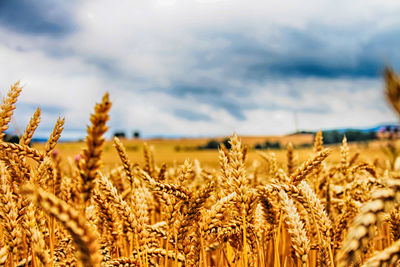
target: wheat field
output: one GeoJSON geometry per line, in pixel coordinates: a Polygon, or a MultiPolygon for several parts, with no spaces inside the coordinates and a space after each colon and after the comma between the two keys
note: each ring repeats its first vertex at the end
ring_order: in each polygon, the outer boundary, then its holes
{"type": "MultiPolygon", "coordinates": [[[[394,139],[365,147],[349,144],[345,137],[340,147],[324,146],[321,132],[316,133],[313,149],[295,149],[292,143],[288,143],[285,150],[256,152],[249,149],[235,133],[230,138],[231,149],[221,146],[218,151],[188,151],[174,152],[160,143],[146,144],[135,141],[136,150],[126,149],[133,145],[115,138],[110,142],[104,139],[112,103],[106,93],[92,112],[85,142],[57,144],[63,130],[64,118],[59,118],[46,144],[29,146],[36,128],[40,122],[40,108],[34,113],[18,144],[0,141],[0,266],[234,266],[393,266],[399,263],[400,247],[400,165],[398,144],[394,139]]],[[[17,82],[11,87],[0,108],[0,138],[3,139],[22,88],[17,82]]],[[[400,115],[400,78],[388,68],[385,75],[387,97],[396,112],[400,115]]]]}

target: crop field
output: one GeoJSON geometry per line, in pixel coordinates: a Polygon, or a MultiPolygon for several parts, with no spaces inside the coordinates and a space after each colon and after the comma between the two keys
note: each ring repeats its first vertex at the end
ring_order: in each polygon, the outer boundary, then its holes
{"type": "MultiPolygon", "coordinates": [[[[145,164],[145,146],[152,151],[155,163],[158,167],[164,163],[170,167],[184,164],[185,160],[196,161],[200,161],[202,168],[213,169],[219,169],[219,163],[218,157],[219,153],[217,149],[198,149],[198,147],[204,146],[211,140],[216,140],[220,142],[230,137],[213,139],[207,138],[165,139],[120,139],[130,160],[142,166],[145,164]]],[[[246,166],[250,168],[252,164],[265,164],[262,154],[274,154],[277,159],[278,168],[285,168],[287,152],[286,148],[289,142],[293,145],[296,152],[296,161],[299,164],[313,156],[313,148],[314,136],[311,134],[299,134],[279,137],[271,136],[250,137],[240,136],[241,145],[249,147],[246,158],[246,166]],[[283,145],[282,149],[268,149],[258,150],[254,149],[254,145],[260,143],[265,142],[267,140],[273,142],[278,141],[283,145]],[[304,144],[311,144],[305,148],[304,144]]],[[[358,156],[360,160],[367,160],[373,158],[379,158],[384,162],[387,158],[384,147],[389,143],[384,141],[371,141],[367,143],[348,143],[349,147],[352,153],[362,153],[358,156]]],[[[63,159],[62,163],[66,164],[77,157],[85,146],[84,142],[62,142],[57,144],[56,151],[63,159]]],[[[113,140],[106,140],[103,147],[102,162],[103,167],[108,168],[115,168],[121,165],[121,161],[119,157],[118,153],[113,144],[113,140]]],[[[327,161],[332,162],[336,162],[340,161],[340,149],[336,146],[326,146],[333,148],[327,161]]],[[[46,144],[35,143],[31,146],[39,150],[43,150],[46,144]]],[[[389,142],[393,145],[394,141],[389,142]]]]}
{"type": "MultiPolygon", "coordinates": [[[[315,135],[303,135],[268,138],[282,142],[283,150],[253,150],[254,144],[265,141],[266,137],[241,137],[233,133],[228,146],[221,145],[218,150],[195,149],[208,143],[209,139],[145,140],[104,140],[111,103],[106,93],[90,116],[86,140],[75,143],[57,143],[63,131],[64,119],[59,118],[46,144],[29,144],[40,121],[40,108],[34,113],[18,144],[0,141],[0,266],[237,266],[393,266],[399,262],[400,248],[400,215],[399,211],[400,191],[400,149],[397,140],[380,140],[365,144],[348,143],[345,137],[338,146],[324,146],[321,130],[315,135]],[[313,145],[307,148],[298,146],[307,142],[313,145]]],[[[0,138],[3,139],[22,89],[17,82],[11,88],[0,109],[0,138]]],[[[400,115],[400,78],[389,69],[385,73],[387,98],[400,115]]]]}

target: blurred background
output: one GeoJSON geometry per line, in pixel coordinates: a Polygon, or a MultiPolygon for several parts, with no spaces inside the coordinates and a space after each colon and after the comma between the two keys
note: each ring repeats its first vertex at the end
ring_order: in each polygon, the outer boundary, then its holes
{"type": "MultiPolygon", "coordinates": [[[[243,136],[264,136],[292,134],[298,132],[308,133],[318,130],[334,130],[332,136],[354,129],[366,135],[390,136],[397,133],[397,119],[386,103],[383,91],[382,71],[385,64],[399,71],[400,1],[258,1],[188,0],[108,1],[0,0],[0,91],[3,97],[14,82],[20,80],[24,87],[18,102],[10,134],[22,132],[37,106],[43,110],[42,121],[35,135],[35,139],[48,138],[58,116],[66,116],[66,124],[62,137],[64,141],[84,138],[86,125],[95,104],[107,90],[113,103],[108,137],[115,135],[140,138],[221,137],[236,133],[243,136]]],[[[263,141],[254,141],[254,145],[269,146],[263,141]]],[[[342,137],[328,137],[340,142],[342,137]]]]}

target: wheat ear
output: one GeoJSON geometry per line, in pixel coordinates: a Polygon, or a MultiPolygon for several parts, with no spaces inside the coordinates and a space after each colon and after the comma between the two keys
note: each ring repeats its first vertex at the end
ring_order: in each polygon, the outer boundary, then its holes
{"type": "Polygon", "coordinates": [[[19,144],[28,146],[30,143],[34,133],[40,122],[41,110],[40,108],[37,108],[29,122],[23,134],[20,139],[20,140],[19,144]]]}
{"type": "Polygon", "coordinates": [[[45,155],[36,149],[28,147],[28,146],[11,143],[0,141],[0,150],[3,152],[7,152],[15,154],[20,158],[29,157],[39,162],[43,161],[45,156],[45,155]]]}
{"type": "Polygon", "coordinates": [[[9,248],[7,246],[3,246],[0,250],[0,266],[6,266],[6,260],[7,262],[9,248]]]}
{"type": "Polygon", "coordinates": [[[143,148],[144,155],[145,161],[144,171],[145,171],[151,176],[153,175],[154,169],[155,168],[154,159],[153,147],[148,145],[147,143],[144,143],[143,148]]]}
{"type": "Polygon", "coordinates": [[[125,148],[121,142],[117,137],[114,137],[113,142],[114,142],[114,146],[116,149],[123,165],[126,175],[130,183],[131,189],[133,191],[134,178],[133,169],[133,165],[129,159],[125,148]]]}
{"type": "Polygon", "coordinates": [[[295,166],[294,161],[294,152],[293,145],[290,141],[287,146],[287,174],[290,176],[294,171],[295,166]]]}
{"type": "Polygon", "coordinates": [[[107,130],[106,122],[108,121],[109,117],[108,113],[111,107],[111,103],[109,100],[109,96],[107,92],[102,98],[102,102],[95,105],[95,109],[94,114],[90,116],[91,125],[87,127],[86,147],[83,151],[83,160],[80,167],[82,182],[82,187],[83,199],[86,203],[89,199],[95,184],[95,181],[98,176],[98,172],[101,166],[101,162],[102,148],[105,141],[103,135],[107,130]]]}
{"type": "Polygon", "coordinates": [[[346,136],[344,136],[342,142],[342,144],[340,148],[341,155],[340,166],[340,170],[343,176],[347,179],[347,175],[349,166],[349,149],[346,136]]]}
{"type": "Polygon", "coordinates": [[[384,71],[384,77],[386,88],[386,96],[389,101],[389,102],[397,113],[399,116],[400,114],[400,78],[391,68],[387,67],[386,67],[384,71]]]}
{"type": "Polygon", "coordinates": [[[49,156],[51,154],[55,147],[58,141],[61,136],[61,133],[64,128],[63,127],[65,122],[65,118],[62,118],[62,119],[59,117],[51,134],[46,144],[45,148],[46,154],[49,156]]]}
{"type": "Polygon", "coordinates": [[[317,153],[323,150],[324,149],[323,144],[323,134],[321,130],[320,130],[316,133],[314,141],[314,152],[317,153]]]}
{"type": "Polygon", "coordinates": [[[382,251],[381,251],[374,256],[367,260],[363,266],[361,267],[381,267],[392,266],[392,264],[397,262],[400,258],[400,240],[398,240],[389,247],[386,248],[382,251]]]}
{"type": "Polygon", "coordinates": [[[400,200],[400,185],[394,184],[393,188],[383,189],[374,192],[372,200],[366,203],[361,207],[360,212],[354,220],[353,224],[348,231],[344,244],[339,254],[339,266],[347,266],[351,263],[359,263],[362,252],[367,246],[369,241],[374,233],[375,226],[383,220],[383,214],[391,209],[395,203],[400,200]]]}
{"type": "Polygon", "coordinates": [[[290,199],[284,190],[280,190],[278,194],[281,207],[285,214],[284,220],[292,243],[292,246],[294,250],[296,255],[301,261],[304,265],[307,261],[308,253],[310,248],[309,244],[309,240],[307,236],[306,231],[298,213],[295,205],[292,199],[290,199]]]}
{"type": "Polygon", "coordinates": [[[13,197],[13,193],[11,177],[7,173],[3,173],[0,177],[0,217],[1,227],[0,225],[1,232],[7,245],[8,251],[10,254],[11,259],[17,251],[19,242],[21,242],[20,221],[21,219],[19,215],[16,201],[13,197]]]}
{"type": "Polygon", "coordinates": [[[296,172],[291,175],[290,180],[291,178],[291,183],[295,185],[299,184],[308,175],[319,166],[322,162],[329,154],[329,151],[330,150],[326,149],[319,152],[311,159],[305,162],[302,166],[298,168],[296,172]]]}
{"type": "Polygon", "coordinates": [[[184,200],[188,200],[191,196],[191,192],[182,186],[174,185],[176,184],[171,184],[161,183],[156,181],[152,178],[150,177],[146,171],[140,169],[139,174],[144,181],[150,185],[154,191],[158,192],[162,192],[170,194],[180,199],[184,200]]]}
{"type": "Polygon", "coordinates": [[[70,233],[75,243],[79,250],[79,258],[84,266],[89,266],[100,267],[101,259],[99,252],[99,247],[97,242],[97,238],[94,231],[90,228],[83,215],[63,201],[52,194],[45,191],[30,184],[26,184],[22,189],[23,194],[31,200],[48,214],[55,217],[70,233]]]}
{"type": "Polygon", "coordinates": [[[5,133],[6,129],[7,130],[9,126],[8,125],[11,120],[11,118],[15,109],[15,104],[19,95],[22,90],[22,88],[19,83],[20,82],[17,82],[13,85],[12,85],[7,95],[3,100],[3,103],[0,108],[0,140],[4,139],[5,133]]]}

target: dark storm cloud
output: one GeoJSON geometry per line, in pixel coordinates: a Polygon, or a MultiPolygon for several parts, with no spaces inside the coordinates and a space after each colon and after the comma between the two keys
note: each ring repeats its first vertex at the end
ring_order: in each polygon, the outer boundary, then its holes
{"type": "MultiPolygon", "coordinates": [[[[327,114],[333,112],[329,106],[313,103],[308,105],[301,103],[304,93],[311,90],[319,94],[335,94],[335,88],[316,88],[306,87],[296,88],[296,84],[291,85],[292,80],[312,78],[329,80],[352,79],[379,79],[383,66],[385,54],[393,55],[392,60],[400,62],[400,54],[395,46],[400,35],[398,31],[388,30],[361,42],[357,42],[356,50],[349,46],[352,39],[348,39],[349,45],[343,40],[356,33],[357,28],[345,33],[338,32],[332,29],[310,28],[303,30],[294,30],[280,27],[278,40],[274,40],[278,45],[268,47],[268,39],[261,42],[241,33],[229,34],[220,33],[200,35],[209,41],[217,38],[225,40],[229,45],[209,49],[193,51],[196,63],[182,80],[174,81],[170,88],[164,89],[172,96],[209,105],[215,108],[221,108],[225,110],[238,120],[246,120],[245,111],[260,108],[266,110],[283,110],[319,114],[327,114]],[[272,99],[261,104],[256,102],[257,94],[263,90],[273,91],[274,96],[283,96],[289,99],[297,99],[301,102],[294,108],[289,104],[278,103],[272,99]],[[221,69],[220,76],[204,79],[199,78],[195,72],[199,70],[206,70],[216,68],[221,69]],[[276,89],[268,84],[283,80],[287,82],[288,87],[276,89]],[[185,81],[198,80],[198,84],[182,85],[185,81]],[[323,31],[332,32],[328,37],[323,37],[319,32],[323,31]],[[342,40],[343,45],[335,45],[335,41],[342,40]],[[250,83],[268,86],[252,87],[250,83]]],[[[356,90],[362,90],[361,86],[356,90]]]]}
{"type": "Polygon", "coordinates": [[[234,34],[217,33],[202,35],[201,37],[210,40],[221,38],[230,44],[215,51],[207,50],[195,51],[197,64],[196,68],[205,69],[217,66],[221,67],[226,78],[241,79],[245,81],[262,82],[266,80],[296,77],[304,77],[339,78],[343,77],[364,78],[380,77],[385,54],[396,55],[400,59],[397,49],[394,44],[400,41],[398,31],[387,31],[376,36],[372,36],[366,40],[360,41],[356,39],[361,39],[358,28],[339,31],[333,28],[318,26],[310,26],[305,29],[299,30],[276,26],[275,32],[277,33],[263,39],[253,38],[247,34],[238,32],[234,34]],[[212,52],[213,57],[206,57],[212,52]],[[356,43],[354,50],[354,39],[356,43]]]}
{"type": "Polygon", "coordinates": [[[382,64],[377,61],[365,61],[361,60],[354,65],[349,65],[344,63],[339,65],[326,63],[315,60],[298,60],[294,59],[293,61],[285,62],[284,61],[271,64],[257,64],[249,67],[248,72],[250,77],[256,79],[261,79],[264,77],[278,76],[297,77],[311,77],[334,78],[348,77],[359,78],[368,77],[366,78],[376,77],[381,74],[382,64]]]}
{"type": "Polygon", "coordinates": [[[0,3],[0,24],[12,30],[23,33],[34,34],[45,34],[55,36],[63,35],[72,31],[76,27],[72,20],[71,12],[72,10],[68,7],[72,2],[64,1],[40,0],[30,1],[32,0],[2,0],[0,3]]]}
{"type": "Polygon", "coordinates": [[[330,28],[323,29],[310,27],[312,28],[302,31],[296,31],[283,29],[282,51],[274,53],[270,51],[269,57],[265,57],[261,54],[258,62],[249,65],[246,72],[250,79],[261,80],[269,78],[296,77],[308,77],[331,78],[375,78],[380,76],[383,65],[383,49],[390,51],[395,49],[391,43],[379,43],[379,39],[384,38],[388,36],[393,37],[397,33],[388,32],[382,36],[373,36],[369,40],[361,42],[357,42],[356,49],[352,48],[353,37],[357,40],[357,29],[353,28],[354,33],[342,32],[330,28]],[[320,32],[331,32],[327,37],[320,32]],[[338,46],[336,43],[342,43],[338,46]]]}

